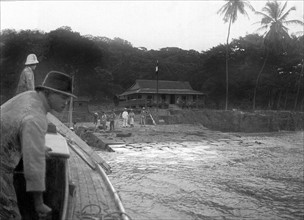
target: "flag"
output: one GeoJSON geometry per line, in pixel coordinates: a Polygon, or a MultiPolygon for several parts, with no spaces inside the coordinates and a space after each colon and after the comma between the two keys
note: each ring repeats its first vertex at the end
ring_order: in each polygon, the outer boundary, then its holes
{"type": "Polygon", "coordinates": [[[158,61],[157,59],[155,74],[156,73],[157,76],[158,74],[158,61]]]}

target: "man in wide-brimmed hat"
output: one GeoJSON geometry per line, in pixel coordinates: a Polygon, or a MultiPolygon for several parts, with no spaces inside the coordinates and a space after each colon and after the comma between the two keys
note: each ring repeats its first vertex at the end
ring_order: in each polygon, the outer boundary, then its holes
{"type": "Polygon", "coordinates": [[[39,62],[35,54],[29,54],[25,62],[25,66],[20,75],[20,76],[17,88],[16,93],[17,94],[30,90],[34,90],[35,89],[34,70],[36,69],[37,65],[39,62]]]}
{"type": "Polygon", "coordinates": [[[53,110],[57,112],[63,111],[70,97],[75,97],[72,93],[72,81],[71,77],[63,73],[55,71],[51,71],[47,75],[41,85],[36,87],[34,91],[30,91],[24,92],[14,97],[1,105],[1,134],[0,157],[0,219],[21,219],[17,203],[16,195],[13,184],[13,172],[18,163],[23,159],[24,176],[26,181],[26,191],[33,195],[35,209],[38,215],[44,216],[52,212],[51,208],[44,204],[43,197],[43,193],[45,190],[45,171],[46,167],[45,155],[46,151],[45,142],[45,137],[48,125],[47,113],[53,110]]]}

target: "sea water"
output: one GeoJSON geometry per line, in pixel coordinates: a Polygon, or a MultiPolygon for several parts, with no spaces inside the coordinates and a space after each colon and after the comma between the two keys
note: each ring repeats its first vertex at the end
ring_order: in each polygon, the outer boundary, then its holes
{"type": "Polygon", "coordinates": [[[127,213],[135,220],[171,220],[230,219],[304,219],[304,181],[301,177],[303,170],[303,162],[301,165],[301,145],[296,146],[294,152],[289,155],[277,149],[269,150],[271,146],[261,146],[260,142],[249,144],[242,141],[233,147],[231,142],[197,142],[189,142],[149,143],[130,144],[125,146],[117,146],[113,153],[102,153],[102,155],[112,167],[113,173],[109,177],[114,187],[119,193],[127,213]],[[299,161],[294,163],[284,161],[289,168],[285,171],[279,165],[285,156],[299,161]]]}

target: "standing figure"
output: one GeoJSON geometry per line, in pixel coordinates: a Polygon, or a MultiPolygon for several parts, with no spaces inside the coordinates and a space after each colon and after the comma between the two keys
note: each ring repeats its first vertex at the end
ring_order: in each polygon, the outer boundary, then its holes
{"type": "Polygon", "coordinates": [[[107,118],[107,114],[106,116],[105,112],[102,112],[101,119],[101,123],[104,131],[105,129],[106,131],[106,129],[107,125],[106,127],[107,118]]]}
{"type": "Polygon", "coordinates": [[[52,209],[44,203],[43,194],[45,190],[46,158],[46,153],[47,149],[45,145],[45,137],[48,126],[47,113],[53,110],[59,113],[63,111],[71,96],[75,97],[72,93],[72,78],[62,72],[51,71],[46,76],[42,84],[36,87],[34,91],[28,91],[14,97],[1,105],[1,133],[0,156],[0,219],[22,219],[18,207],[16,194],[13,183],[13,172],[19,162],[23,161],[23,171],[26,183],[26,191],[32,195],[34,203],[35,210],[40,217],[47,216],[51,213],[52,209]]]}
{"type": "Polygon", "coordinates": [[[134,127],[134,122],[135,114],[133,110],[134,109],[131,109],[129,115],[130,126],[133,127],[134,127]]]}
{"type": "Polygon", "coordinates": [[[25,68],[22,70],[18,84],[16,92],[16,95],[23,92],[30,90],[34,90],[35,88],[34,72],[33,72],[36,68],[38,63],[39,63],[35,54],[29,54],[27,57],[25,64],[25,68]]]}
{"type": "Polygon", "coordinates": [[[109,115],[110,127],[110,131],[114,131],[114,127],[116,115],[113,109],[109,115]]]}
{"type": "Polygon", "coordinates": [[[95,126],[95,128],[98,122],[99,116],[97,112],[95,112],[93,116],[93,123],[95,126]]]}
{"type": "Polygon", "coordinates": [[[94,132],[97,130],[100,123],[100,121],[99,116],[97,112],[95,112],[93,116],[94,117],[93,121],[94,120],[93,122],[94,126],[94,132]]]}
{"type": "Polygon", "coordinates": [[[146,115],[147,113],[144,106],[141,111],[140,118],[140,122],[141,126],[145,126],[146,124],[146,115]]]}
{"type": "Polygon", "coordinates": [[[128,127],[127,123],[128,125],[128,113],[126,108],[124,108],[124,110],[122,114],[123,123],[123,127],[128,127]]]}

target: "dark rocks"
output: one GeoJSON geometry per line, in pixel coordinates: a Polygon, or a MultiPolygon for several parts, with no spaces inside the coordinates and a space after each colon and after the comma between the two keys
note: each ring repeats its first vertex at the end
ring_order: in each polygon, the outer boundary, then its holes
{"type": "Polygon", "coordinates": [[[133,134],[131,133],[118,133],[117,132],[116,137],[129,137],[133,134]]]}
{"type": "Polygon", "coordinates": [[[77,128],[75,132],[76,132],[76,134],[90,146],[95,148],[99,150],[105,150],[103,151],[113,152],[113,149],[111,148],[100,139],[96,136],[92,130],[92,129],[85,127],[80,126],[80,127],[77,128]]]}

